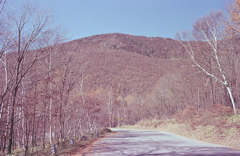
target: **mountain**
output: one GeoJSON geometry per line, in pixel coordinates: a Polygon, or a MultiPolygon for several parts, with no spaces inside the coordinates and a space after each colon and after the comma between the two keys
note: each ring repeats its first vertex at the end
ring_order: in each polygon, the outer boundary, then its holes
{"type": "Polygon", "coordinates": [[[113,34],[108,34],[96,35],[72,41],[70,44],[74,43],[78,43],[78,48],[95,47],[99,47],[97,48],[112,50],[116,51],[117,50],[140,54],[145,56],[152,57],[167,59],[174,58],[186,58],[186,54],[184,52],[184,48],[180,45],[178,41],[168,38],[154,37],[136,36],[124,34],[116,33],[111,33],[113,34]]]}
{"type": "Polygon", "coordinates": [[[136,36],[114,33],[110,34],[97,35],[72,41],[62,44],[62,48],[64,49],[68,48],[73,58],[79,60],[84,67],[84,81],[85,91],[90,92],[102,88],[105,90],[110,89],[117,94],[124,96],[136,94],[143,94],[150,93],[157,85],[160,77],[167,73],[171,72],[173,73],[179,70],[182,64],[182,59],[187,58],[181,45],[176,40],[157,37],[154,38],[150,37],[136,36]]]}

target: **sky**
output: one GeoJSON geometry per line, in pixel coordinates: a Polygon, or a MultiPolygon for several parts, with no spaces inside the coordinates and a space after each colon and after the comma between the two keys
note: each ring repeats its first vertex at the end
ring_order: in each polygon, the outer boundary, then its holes
{"type": "MultiPolygon", "coordinates": [[[[61,25],[68,33],[69,40],[73,40],[98,34],[113,33],[121,33],[133,35],[152,37],[174,38],[175,34],[184,30],[191,30],[193,23],[198,19],[209,13],[212,10],[224,10],[226,4],[226,0],[28,0],[30,1],[39,6],[53,10],[55,25],[61,25]]],[[[27,1],[25,0],[7,0],[7,6],[19,7],[27,1]]]]}

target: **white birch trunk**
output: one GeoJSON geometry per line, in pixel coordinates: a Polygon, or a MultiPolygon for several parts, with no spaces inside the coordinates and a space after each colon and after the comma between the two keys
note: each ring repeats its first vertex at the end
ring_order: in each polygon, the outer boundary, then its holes
{"type": "Polygon", "coordinates": [[[228,93],[232,104],[234,114],[236,114],[236,108],[233,96],[232,97],[232,92],[230,88],[231,87],[226,87],[228,93]]]}
{"type": "MultiPolygon", "coordinates": [[[[220,26],[220,20],[219,22],[212,25],[211,24],[213,23],[208,23],[208,20],[206,20],[204,24],[206,24],[208,27],[208,31],[207,31],[203,29],[198,30],[199,34],[201,34],[204,39],[205,39],[206,43],[210,46],[213,51],[212,53],[212,57],[214,58],[216,63],[216,67],[221,75],[221,78],[218,77],[218,75],[215,75],[207,71],[202,65],[197,62],[194,55],[194,51],[192,46],[188,38],[185,33],[185,40],[187,41],[179,41],[182,46],[183,46],[190,56],[190,57],[193,62],[202,72],[218,81],[223,85],[224,85],[227,90],[229,97],[230,98],[234,114],[236,114],[236,108],[232,93],[232,92],[227,81],[226,77],[220,62],[218,51],[218,42],[219,38],[218,38],[220,26]],[[212,34],[211,35],[210,38],[208,33],[212,34]]],[[[181,38],[180,36],[179,39],[181,38]]]]}

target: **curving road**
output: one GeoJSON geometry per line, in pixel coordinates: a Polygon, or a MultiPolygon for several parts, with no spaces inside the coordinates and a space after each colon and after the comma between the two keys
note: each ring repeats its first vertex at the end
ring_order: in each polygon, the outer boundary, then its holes
{"type": "Polygon", "coordinates": [[[101,156],[105,156],[109,155],[114,156],[148,156],[146,155],[153,156],[188,156],[240,156],[240,151],[236,151],[232,149],[226,147],[208,143],[201,142],[169,133],[160,131],[140,130],[115,129],[114,129],[111,130],[118,132],[108,137],[101,140],[96,144],[92,146],[90,152],[87,154],[82,154],[85,156],[94,156],[96,155],[101,156]]]}

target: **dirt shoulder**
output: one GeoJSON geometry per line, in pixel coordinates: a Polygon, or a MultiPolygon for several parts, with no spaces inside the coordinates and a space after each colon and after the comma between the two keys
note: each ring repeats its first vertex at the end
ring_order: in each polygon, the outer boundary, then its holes
{"type": "Polygon", "coordinates": [[[95,138],[89,141],[84,145],[80,146],[76,146],[68,151],[64,152],[58,155],[61,156],[81,156],[83,155],[91,152],[91,148],[96,144],[102,139],[107,137],[116,133],[117,132],[110,132],[112,133],[107,133],[102,135],[97,138],[95,138]]]}

